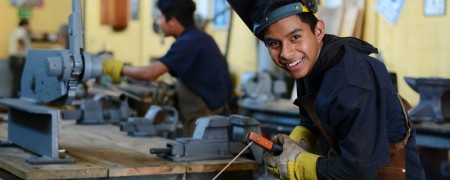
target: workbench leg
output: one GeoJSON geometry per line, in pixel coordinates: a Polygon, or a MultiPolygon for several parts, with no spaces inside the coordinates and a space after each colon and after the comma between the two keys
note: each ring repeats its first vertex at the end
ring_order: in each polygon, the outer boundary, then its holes
{"type": "Polygon", "coordinates": [[[419,151],[420,155],[421,163],[424,170],[425,171],[426,179],[446,179],[450,180],[448,165],[449,165],[449,150],[447,149],[443,149],[424,147],[419,147],[419,151]]]}
{"type": "Polygon", "coordinates": [[[7,180],[21,180],[23,179],[5,170],[0,168],[0,180],[4,179],[7,180]]]}

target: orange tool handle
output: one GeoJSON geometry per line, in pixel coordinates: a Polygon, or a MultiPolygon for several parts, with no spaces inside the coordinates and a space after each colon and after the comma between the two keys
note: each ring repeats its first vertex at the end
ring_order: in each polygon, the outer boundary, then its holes
{"type": "Polygon", "coordinates": [[[278,144],[274,144],[273,142],[254,132],[250,132],[248,133],[247,134],[247,139],[254,142],[256,144],[265,150],[273,154],[274,155],[278,155],[282,153],[282,146],[278,144]]]}

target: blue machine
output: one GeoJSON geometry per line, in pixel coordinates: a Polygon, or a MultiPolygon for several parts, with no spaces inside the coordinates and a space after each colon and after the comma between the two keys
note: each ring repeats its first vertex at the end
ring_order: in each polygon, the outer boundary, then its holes
{"type": "Polygon", "coordinates": [[[70,48],[67,50],[47,50],[31,49],[28,53],[23,72],[21,82],[21,97],[17,99],[1,99],[0,104],[8,106],[8,141],[2,144],[13,144],[37,154],[37,156],[26,159],[27,163],[34,164],[67,163],[74,163],[73,159],[66,157],[59,157],[58,137],[59,135],[59,122],[61,118],[61,111],[47,105],[67,105],[71,103],[75,97],[76,91],[79,83],[101,75],[102,73],[102,61],[93,59],[88,53],[84,52],[82,23],[80,0],[72,0],[72,12],[69,18],[69,38],[70,48]]]}

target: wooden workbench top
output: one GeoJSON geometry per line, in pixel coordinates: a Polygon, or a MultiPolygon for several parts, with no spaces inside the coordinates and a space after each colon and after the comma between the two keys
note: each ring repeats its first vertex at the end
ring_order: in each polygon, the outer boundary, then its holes
{"type": "MultiPolygon", "coordinates": [[[[120,131],[118,126],[110,125],[78,125],[73,121],[64,120],[60,122],[60,135],[59,146],[66,151],[67,155],[76,160],[76,164],[42,165],[32,165],[25,162],[25,159],[33,155],[17,147],[0,147],[0,168],[5,170],[23,179],[63,179],[86,178],[111,177],[138,176],[155,175],[219,172],[231,159],[187,162],[176,162],[158,157],[149,153],[149,148],[160,148],[165,147],[170,140],[157,137],[131,137],[120,131]]],[[[239,158],[239,160],[230,166],[226,171],[241,170],[251,170],[256,169],[258,165],[255,161],[243,158],[239,158]]],[[[0,140],[7,140],[7,122],[0,122],[0,140]]]]}

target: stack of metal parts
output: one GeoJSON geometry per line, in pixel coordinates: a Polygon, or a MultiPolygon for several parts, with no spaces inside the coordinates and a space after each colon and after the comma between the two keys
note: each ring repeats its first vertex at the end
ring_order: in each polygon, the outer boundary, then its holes
{"type": "Polygon", "coordinates": [[[178,112],[174,107],[170,106],[166,106],[152,105],[149,109],[144,117],[132,117],[128,118],[128,122],[124,122],[120,123],[120,131],[126,131],[128,135],[133,136],[157,136],[169,138],[170,136],[174,136],[176,132],[178,125],[179,120],[178,112]]]}
{"type": "Polygon", "coordinates": [[[81,20],[81,9],[79,0],[72,0],[72,12],[69,18],[69,42],[70,46],[69,50],[42,50],[32,49],[28,52],[21,80],[21,97],[18,99],[1,99],[0,103],[4,105],[8,106],[8,143],[14,144],[30,151],[38,155],[37,157],[30,157],[26,161],[32,164],[67,163],[72,163],[75,161],[67,157],[59,157],[58,139],[59,133],[59,121],[61,118],[60,110],[48,106],[70,105],[75,96],[79,83],[101,75],[102,73],[102,62],[94,59],[87,53],[83,52],[83,36],[81,20]]]}
{"type": "MultiPolygon", "coordinates": [[[[248,132],[253,131],[261,135],[260,123],[254,119],[245,116],[237,115],[231,115],[228,117],[215,115],[199,118],[196,122],[196,128],[192,137],[190,138],[178,138],[172,143],[168,143],[166,148],[151,148],[149,153],[156,154],[160,157],[167,158],[176,161],[210,160],[213,159],[227,159],[232,158],[242,150],[245,146],[247,141],[245,137],[248,132]]],[[[251,154],[256,161],[262,162],[262,156],[263,150],[253,145],[245,154],[251,154]]]]}
{"type": "Polygon", "coordinates": [[[128,97],[139,98],[128,94],[126,94],[121,91],[117,91],[99,87],[90,87],[88,89],[87,98],[83,98],[75,101],[71,104],[77,109],[74,109],[63,111],[63,119],[75,119],[77,122],[77,124],[118,124],[127,120],[128,117],[136,116],[136,112],[128,106],[128,97]]]}

